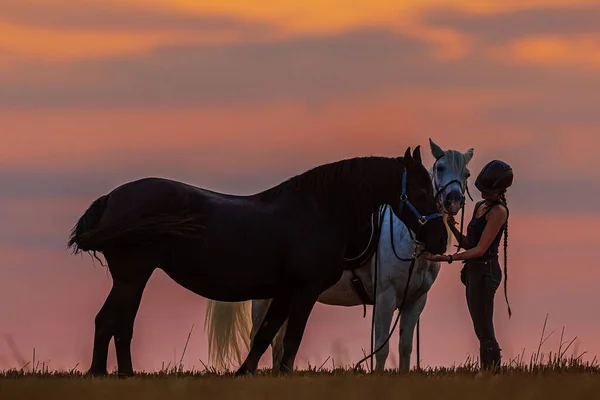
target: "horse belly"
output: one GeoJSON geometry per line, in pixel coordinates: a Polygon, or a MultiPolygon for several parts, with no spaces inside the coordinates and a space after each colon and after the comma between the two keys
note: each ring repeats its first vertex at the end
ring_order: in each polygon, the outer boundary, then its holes
{"type": "MultiPolygon", "coordinates": [[[[282,261],[276,250],[265,251],[266,246],[257,244],[257,235],[253,237],[252,245],[238,236],[240,232],[232,231],[228,237],[220,237],[223,233],[214,235],[203,243],[196,244],[181,241],[174,247],[174,251],[169,263],[162,268],[174,281],[198,295],[218,301],[244,301],[254,299],[272,298],[280,287],[280,280],[283,266],[282,261]]],[[[272,248],[277,250],[277,245],[272,248]]]]}
{"type": "Polygon", "coordinates": [[[266,299],[274,297],[279,287],[273,279],[248,279],[248,276],[239,276],[222,273],[222,269],[216,268],[204,268],[199,265],[194,268],[185,268],[169,267],[163,268],[166,274],[178,284],[196,294],[209,299],[217,301],[246,301],[254,299],[266,299]]]}

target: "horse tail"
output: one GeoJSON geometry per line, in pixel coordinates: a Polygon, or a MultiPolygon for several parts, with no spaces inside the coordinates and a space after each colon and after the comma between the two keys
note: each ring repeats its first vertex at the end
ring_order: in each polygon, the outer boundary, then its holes
{"type": "Polygon", "coordinates": [[[184,209],[135,217],[130,217],[125,221],[120,221],[100,226],[100,221],[107,205],[109,195],[105,195],[96,200],[81,217],[73,229],[68,244],[68,248],[72,248],[74,253],[103,251],[109,244],[128,244],[132,245],[149,244],[165,238],[179,237],[203,239],[203,227],[200,221],[201,216],[188,209],[184,209]]]}
{"type": "Polygon", "coordinates": [[[81,251],[88,251],[95,250],[86,238],[90,233],[95,231],[98,227],[102,216],[106,207],[108,195],[104,195],[94,201],[80,218],[71,231],[67,247],[72,249],[75,254],[81,251]]]}
{"type": "Polygon", "coordinates": [[[248,351],[250,346],[251,327],[251,323],[248,310],[250,303],[249,301],[239,302],[224,302],[209,300],[207,305],[205,319],[205,328],[208,338],[208,344],[209,360],[219,368],[226,369],[228,364],[232,362],[233,357],[239,366],[242,362],[242,352],[248,351]]]}

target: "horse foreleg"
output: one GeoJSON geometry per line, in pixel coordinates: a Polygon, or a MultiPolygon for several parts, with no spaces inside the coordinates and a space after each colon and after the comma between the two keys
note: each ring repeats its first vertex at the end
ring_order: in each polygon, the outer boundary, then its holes
{"type": "MultiPolygon", "coordinates": [[[[284,295],[271,300],[270,304],[265,316],[261,321],[255,335],[254,334],[250,350],[245,360],[236,373],[237,376],[255,372],[261,357],[272,342],[275,336],[288,315],[290,303],[290,299],[289,295],[284,295]]],[[[253,319],[253,326],[258,319],[253,319]]]]}
{"type": "Polygon", "coordinates": [[[400,370],[406,372],[410,371],[410,361],[413,348],[414,331],[419,318],[425,306],[427,297],[427,293],[425,293],[415,301],[411,303],[407,303],[404,307],[401,317],[400,324],[399,351],[400,363],[400,370]]]}
{"type": "Polygon", "coordinates": [[[280,364],[279,371],[283,373],[288,373],[293,372],[294,364],[297,353],[311,312],[315,305],[319,296],[324,289],[320,286],[304,288],[297,290],[290,305],[289,315],[283,339],[283,354],[280,364]]]}
{"type": "MultiPolygon", "coordinates": [[[[395,290],[391,285],[377,294],[375,309],[375,350],[383,344],[389,334],[391,323],[396,306],[397,296],[395,290]]],[[[384,371],[387,358],[389,354],[389,341],[376,354],[376,371],[384,371]]]]}
{"type": "Polygon", "coordinates": [[[282,325],[274,339],[272,343],[272,351],[273,369],[275,372],[280,365],[283,359],[284,349],[284,340],[285,334],[287,329],[288,321],[285,321],[282,325]]]}

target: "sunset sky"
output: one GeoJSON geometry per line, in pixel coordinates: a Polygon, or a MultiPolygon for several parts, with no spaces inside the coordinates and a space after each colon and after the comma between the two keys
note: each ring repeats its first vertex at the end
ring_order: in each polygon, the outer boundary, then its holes
{"type": "MultiPolygon", "coordinates": [[[[562,0],[461,1],[457,0],[337,0],[239,1],[165,0],[37,0],[0,0],[0,368],[18,367],[36,348],[36,358],[55,368],[89,367],[95,316],[110,289],[111,280],[105,269],[86,256],[73,256],[65,250],[69,230],[91,201],[123,182],[145,176],[162,176],[227,193],[246,194],[259,191],[319,164],[360,155],[401,156],[408,146],[422,145],[426,166],[432,166],[428,137],[445,149],[476,150],[470,167],[474,176],[487,161],[499,157],[514,166],[516,182],[507,195],[511,212],[509,243],[509,295],[514,315],[509,321],[501,289],[496,300],[496,328],[505,359],[536,350],[546,312],[550,314],[548,330],[556,330],[544,350],[556,350],[563,324],[567,340],[577,336],[578,351],[588,351],[585,359],[600,355],[597,263],[600,180],[597,151],[600,141],[600,1],[562,0]]],[[[203,299],[178,286],[158,270],[146,289],[136,321],[133,344],[134,369],[154,370],[180,356],[190,328],[195,325],[183,364],[200,368],[207,358],[203,299]]],[[[423,365],[451,365],[479,352],[458,274],[461,264],[443,265],[421,320],[423,365]]],[[[337,365],[357,362],[369,345],[370,317],[362,319],[362,307],[346,308],[318,305],[310,318],[297,361],[300,368],[334,357],[337,365]]],[[[397,367],[397,335],[393,336],[388,367],[397,367]]],[[[116,364],[111,344],[110,367],[116,364]]],[[[480,199],[471,181],[471,194],[480,199]]],[[[262,359],[270,367],[270,355],[262,359]]]]}

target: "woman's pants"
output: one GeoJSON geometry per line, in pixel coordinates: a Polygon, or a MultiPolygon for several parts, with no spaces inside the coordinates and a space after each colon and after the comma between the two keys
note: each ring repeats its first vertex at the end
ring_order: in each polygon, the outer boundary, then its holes
{"type": "Polygon", "coordinates": [[[466,287],[466,296],[468,308],[470,313],[476,335],[480,343],[480,355],[481,367],[485,369],[500,365],[500,348],[496,339],[493,321],[494,301],[496,291],[501,283],[502,275],[499,263],[496,258],[480,261],[467,261],[461,273],[461,280],[466,287]]]}

